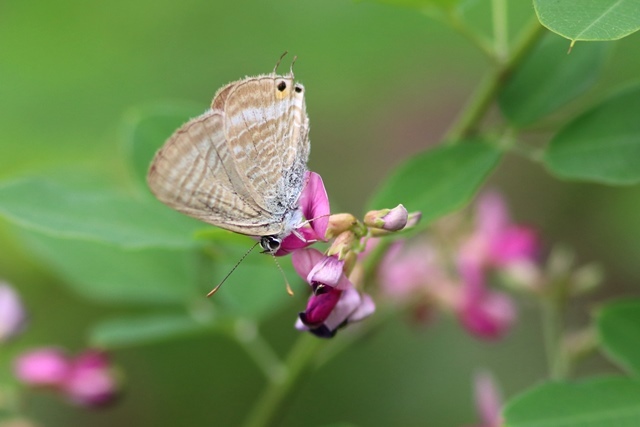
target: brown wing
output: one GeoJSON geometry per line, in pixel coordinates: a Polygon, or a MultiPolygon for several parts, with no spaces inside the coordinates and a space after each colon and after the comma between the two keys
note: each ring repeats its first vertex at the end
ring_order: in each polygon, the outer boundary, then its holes
{"type": "Polygon", "coordinates": [[[225,97],[223,105],[225,138],[229,146],[229,151],[245,188],[255,195],[254,199],[259,206],[277,216],[293,208],[302,189],[303,179],[309,152],[308,123],[305,108],[303,86],[295,84],[291,76],[266,75],[239,81],[230,88],[223,88],[221,92],[225,97]]]}
{"type": "Polygon", "coordinates": [[[147,178],[149,186],[158,199],[169,206],[192,217],[225,229],[247,235],[269,235],[279,233],[282,225],[275,221],[271,213],[265,210],[256,202],[253,190],[246,187],[235,166],[234,160],[224,135],[223,116],[222,111],[210,110],[204,114],[191,120],[177,130],[156,154],[151,165],[147,178]]]}

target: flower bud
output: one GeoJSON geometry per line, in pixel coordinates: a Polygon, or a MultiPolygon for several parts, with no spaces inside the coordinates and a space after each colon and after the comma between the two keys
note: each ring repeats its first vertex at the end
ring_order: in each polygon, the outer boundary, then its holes
{"type": "Polygon", "coordinates": [[[18,333],[23,327],[25,320],[25,312],[20,298],[13,288],[6,283],[0,282],[0,343],[7,340],[18,333]]]}
{"type": "Polygon", "coordinates": [[[327,230],[325,236],[328,239],[334,238],[336,236],[346,231],[351,229],[358,224],[358,220],[351,214],[347,213],[341,213],[339,214],[334,214],[329,217],[329,222],[327,230]]]}
{"type": "Polygon", "coordinates": [[[364,224],[369,227],[381,229],[388,231],[398,231],[402,229],[406,226],[408,218],[408,213],[405,207],[401,204],[392,209],[386,209],[374,211],[370,211],[365,215],[364,224]]]}

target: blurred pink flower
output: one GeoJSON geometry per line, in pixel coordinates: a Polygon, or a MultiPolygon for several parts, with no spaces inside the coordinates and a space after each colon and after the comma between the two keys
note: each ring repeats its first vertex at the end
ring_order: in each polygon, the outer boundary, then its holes
{"type": "Polygon", "coordinates": [[[489,373],[481,372],[475,376],[474,387],[474,394],[476,407],[481,423],[473,427],[501,427],[503,424],[501,413],[502,399],[493,378],[489,373]]]}
{"type": "Polygon", "coordinates": [[[475,218],[475,227],[472,233],[462,244],[459,255],[460,262],[476,264],[481,267],[504,267],[510,263],[522,260],[534,260],[539,248],[539,242],[536,234],[532,229],[511,223],[505,203],[498,193],[490,192],[480,196],[477,203],[475,218]]]}
{"type": "Polygon", "coordinates": [[[11,286],[4,282],[0,282],[0,343],[6,341],[21,331],[24,325],[26,316],[23,305],[19,296],[11,286]]]}
{"type": "Polygon", "coordinates": [[[60,349],[54,348],[43,348],[23,354],[15,360],[14,370],[17,378],[26,384],[33,386],[57,386],[63,383],[69,373],[71,364],[64,353],[60,349]]]}
{"type": "Polygon", "coordinates": [[[17,358],[14,369],[17,378],[28,386],[51,388],[61,393],[70,401],[79,405],[93,407],[101,406],[112,401],[119,391],[119,385],[114,371],[108,359],[106,353],[95,350],[87,350],[74,358],[70,358],[60,350],[55,348],[43,348],[24,354],[17,358]]]}
{"type": "Polygon", "coordinates": [[[481,266],[473,262],[464,263],[464,259],[459,267],[461,276],[463,280],[462,296],[457,310],[459,318],[463,326],[471,333],[479,338],[492,339],[499,339],[506,333],[516,318],[516,310],[512,300],[507,294],[487,289],[485,282],[485,273],[481,266]]]}
{"type": "Polygon", "coordinates": [[[438,252],[432,245],[425,241],[416,242],[410,245],[403,241],[397,241],[392,244],[381,262],[379,268],[379,278],[382,290],[389,296],[398,300],[414,299],[416,295],[435,290],[439,288],[439,284],[450,281],[443,270],[438,252]]]}
{"type": "Polygon", "coordinates": [[[301,330],[306,330],[320,337],[333,337],[339,328],[362,319],[373,313],[375,306],[371,298],[367,295],[361,295],[353,286],[343,271],[344,261],[339,260],[334,256],[327,256],[312,248],[295,251],[292,256],[293,265],[297,273],[307,281],[311,287],[312,292],[305,311],[300,313],[295,327],[301,330]]]}
{"type": "Polygon", "coordinates": [[[330,207],[328,197],[321,176],[314,172],[307,172],[305,176],[306,184],[301,195],[299,200],[300,208],[305,219],[309,221],[309,226],[299,227],[295,232],[284,238],[279,249],[275,255],[280,256],[286,255],[292,252],[306,247],[319,240],[326,241],[326,234],[329,222],[330,207]],[[302,240],[299,236],[303,236],[302,240]]]}
{"type": "Polygon", "coordinates": [[[119,387],[108,357],[106,353],[95,350],[88,350],[76,357],[72,364],[68,375],[62,385],[64,391],[70,400],[79,405],[92,407],[105,405],[113,400],[117,393],[119,387]]]}

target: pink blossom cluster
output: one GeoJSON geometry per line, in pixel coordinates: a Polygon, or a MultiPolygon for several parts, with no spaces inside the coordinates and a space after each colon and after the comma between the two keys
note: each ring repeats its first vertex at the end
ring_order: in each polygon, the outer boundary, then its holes
{"type": "MultiPolygon", "coordinates": [[[[15,361],[14,371],[16,376],[23,384],[32,387],[53,389],[63,395],[70,401],[79,405],[91,407],[101,406],[112,401],[119,391],[119,381],[106,353],[95,350],[87,350],[75,357],[69,357],[62,350],[55,348],[41,348],[20,355],[15,361]]],[[[6,283],[0,283],[0,346],[23,330],[26,316],[24,306],[17,292],[6,283]]]]}
{"type": "Polygon", "coordinates": [[[515,305],[508,295],[489,286],[492,277],[499,273],[511,273],[515,280],[527,281],[520,272],[535,270],[539,242],[534,230],[511,222],[503,199],[497,193],[486,193],[479,198],[474,210],[470,230],[465,231],[458,217],[454,227],[449,227],[444,234],[446,238],[438,240],[434,235],[429,238],[423,237],[412,242],[397,241],[389,250],[379,269],[379,276],[382,289],[387,296],[397,301],[414,304],[417,313],[424,317],[424,313],[439,307],[454,313],[465,329],[475,336],[488,339],[501,338],[515,320],[515,305]]]}
{"type": "Polygon", "coordinates": [[[55,348],[41,348],[21,355],[15,362],[15,375],[24,383],[30,386],[47,388],[57,391],[73,403],[84,406],[93,407],[102,406],[111,402],[116,397],[119,388],[118,379],[106,353],[96,350],[87,350],[74,357],[67,356],[62,350],[55,348]]]}
{"type": "Polygon", "coordinates": [[[317,173],[309,172],[306,177],[307,183],[301,197],[300,207],[305,218],[309,219],[309,224],[284,239],[277,255],[292,253],[292,260],[295,270],[310,286],[311,294],[305,311],[299,314],[296,324],[297,329],[310,332],[317,336],[326,338],[333,337],[339,328],[362,319],[374,313],[375,305],[372,298],[364,292],[360,273],[362,269],[358,254],[364,250],[364,241],[373,235],[387,234],[404,229],[409,221],[409,214],[402,204],[395,208],[369,212],[362,222],[349,214],[340,214],[330,215],[329,201],[321,178],[317,173]],[[324,253],[308,247],[312,242],[332,240],[328,250],[324,253]]]}

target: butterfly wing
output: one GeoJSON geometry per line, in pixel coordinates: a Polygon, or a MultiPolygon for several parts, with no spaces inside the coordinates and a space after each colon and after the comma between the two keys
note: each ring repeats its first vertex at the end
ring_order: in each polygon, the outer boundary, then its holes
{"type": "Polygon", "coordinates": [[[304,175],[309,154],[308,123],[304,100],[304,87],[294,82],[292,76],[279,76],[271,74],[248,79],[235,83],[232,88],[225,87],[219,93],[224,96],[223,106],[224,116],[224,134],[233,160],[244,187],[257,196],[253,198],[259,206],[271,214],[274,220],[281,223],[286,212],[297,209],[299,197],[304,185],[304,175]]]}
{"type": "Polygon", "coordinates": [[[255,199],[255,194],[244,185],[244,179],[239,175],[224,135],[224,113],[218,110],[210,110],[202,115],[189,121],[174,133],[161,149],[156,154],[151,165],[147,178],[150,189],[159,200],[171,207],[190,216],[219,227],[242,234],[253,235],[270,235],[278,233],[281,229],[280,225],[271,221],[270,213],[264,210],[255,199]]]}

